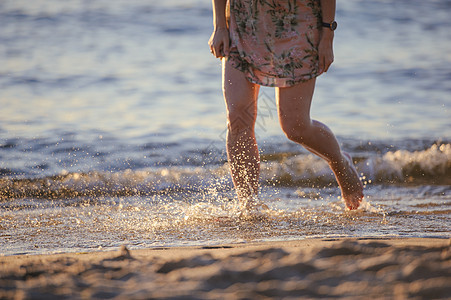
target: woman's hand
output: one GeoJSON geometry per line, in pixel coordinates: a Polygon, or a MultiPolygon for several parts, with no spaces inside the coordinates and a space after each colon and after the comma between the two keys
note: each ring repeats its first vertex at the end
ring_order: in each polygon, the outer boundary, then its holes
{"type": "Polygon", "coordinates": [[[323,29],[323,30],[318,48],[319,62],[319,74],[321,74],[328,71],[329,67],[333,63],[334,59],[333,48],[333,44],[334,32],[328,29],[323,29]]]}
{"type": "Polygon", "coordinates": [[[208,43],[209,44],[211,53],[217,58],[221,58],[229,55],[229,42],[230,44],[229,32],[227,28],[219,28],[214,30],[212,34],[208,43]]]}

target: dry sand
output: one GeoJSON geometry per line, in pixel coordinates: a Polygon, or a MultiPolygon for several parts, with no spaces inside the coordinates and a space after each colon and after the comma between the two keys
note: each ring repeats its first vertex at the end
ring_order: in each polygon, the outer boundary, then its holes
{"type": "Polygon", "coordinates": [[[421,299],[451,298],[451,263],[450,240],[413,238],[403,239],[385,239],[362,238],[358,239],[308,239],[304,240],[226,245],[214,247],[188,247],[152,249],[129,251],[123,246],[119,251],[28,256],[14,256],[0,257],[0,299],[152,299],[159,298],[182,299],[266,299],[333,298],[366,299],[370,298],[399,299],[412,298],[421,299]]]}

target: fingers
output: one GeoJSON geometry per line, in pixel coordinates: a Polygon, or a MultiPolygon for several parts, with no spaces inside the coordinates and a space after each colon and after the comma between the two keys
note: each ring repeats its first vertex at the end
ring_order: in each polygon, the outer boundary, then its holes
{"type": "Polygon", "coordinates": [[[228,43],[229,45],[228,39],[225,39],[216,45],[214,45],[210,46],[211,53],[217,58],[221,58],[229,55],[229,48],[228,43]]]}
{"type": "Polygon", "coordinates": [[[223,55],[222,47],[211,47],[210,51],[216,58],[220,58],[224,56],[223,55]]]}
{"type": "Polygon", "coordinates": [[[224,56],[228,56],[230,52],[230,45],[229,47],[230,43],[228,36],[224,41],[223,46],[224,46],[223,48],[223,52],[224,56]]]}
{"type": "Polygon", "coordinates": [[[214,54],[216,58],[222,58],[224,55],[223,47],[222,43],[219,47],[214,50],[214,54]]]}
{"type": "Polygon", "coordinates": [[[323,35],[318,46],[319,70],[319,74],[321,74],[328,71],[330,66],[333,62],[334,61],[333,46],[333,36],[323,35]]]}
{"type": "Polygon", "coordinates": [[[225,56],[228,56],[230,51],[229,46],[229,41],[228,30],[221,29],[219,30],[214,32],[211,37],[209,43],[210,48],[210,52],[217,58],[221,58],[225,56]]]}
{"type": "Polygon", "coordinates": [[[318,73],[320,74],[324,73],[324,58],[323,60],[321,56],[319,59],[318,73]]]}
{"type": "Polygon", "coordinates": [[[331,56],[326,57],[324,64],[324,72],[327,72],[329,68],[333,62],[333,55],[329,55],[331,56]]]}
{"type": "Polygon", "coordinates": [[[318,68],[319,70],[319,74],[325,73],[326,72],[330,69],[329,68],[333,62],[333,55],[329,54],[330,55],[320,55],[319,58],[319,64],[318,68]]]}

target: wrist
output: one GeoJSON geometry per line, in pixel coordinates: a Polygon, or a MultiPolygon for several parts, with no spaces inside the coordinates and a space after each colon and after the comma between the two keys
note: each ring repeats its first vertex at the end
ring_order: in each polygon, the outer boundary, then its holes
{"type": "Polygon", "coordinates": [[[227,24],[225,18],[218,18],[213,24],[214,30],[217,31],[221,29],[227,29],[227,24]]]}
{"type": "Polygon", "coordinates": [[[333,40],[334,36],[334,31],[328,30],[330,29],[325,28],[325,30],[324,28],[321,35],[321,39],[324,39],[333,40]]]}

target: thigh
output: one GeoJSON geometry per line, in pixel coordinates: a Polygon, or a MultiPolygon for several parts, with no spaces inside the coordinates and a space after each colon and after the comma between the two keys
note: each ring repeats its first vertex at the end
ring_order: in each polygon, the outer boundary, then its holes
{"type": "Polygon", "coordinates": [[[259,90],[259,85],[252,83],[245,77],[244,73],[236,69],[225,59],[223,59],[223,90],[225,102],[226,102],[227,114],[229,121],[233,121],[234,118],[239,118],[246,123],[251,122],[255,122],[257,111],[257,101],[259,90]]]}
{"type": "Polygon", "coordinates": [[[310,109],[315,86],[315,79],[312,79],[305,82],[302,82],[292,87],[276,88],[276,98],[279,114],[279,118],[282,126],[286,125],[291,126],[297,125],[300,126],[307,125],[310,121],[310,109]]]}

